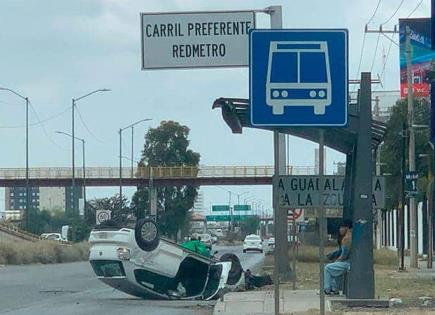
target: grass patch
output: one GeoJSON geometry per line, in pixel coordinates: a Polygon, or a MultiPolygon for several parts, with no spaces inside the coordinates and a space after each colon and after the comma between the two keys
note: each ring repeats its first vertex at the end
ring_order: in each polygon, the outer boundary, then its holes
{"type": "MultiPolygon", "coordinates": [[[[375,297],[388,298],[398,297],[402,299],[405,306],[417,307],[423,303],[417,297],[426,296],[430,296],[435,298],[435,282],[430,278],[426,278],[418,277],[414,272],[404,272],[402,273],[397,271],[398,261],[397,253],[386,249],[374,250],[375,288],[375,297]]],[[[309,246],[301,246],[299,253],[301,254],[296,265],[297,289],[318,289],[319,285],[319,269],[318,248],[309,246]]],[[[264,272],[272,275],[274,266],[273,256],[267,254],[263,268],[264,272]]],[[[283,283],[283,288],[291,288],[291,283],[283,283]]],[[[329,252],[325,249],[325,253],[329,252]]]]}
{"type": "Polygon", "coordinates": [[[42,241],[34,243],[24,242],[0,242],[0,264],[7,265],[14,265],[38,263],[46,264],[53,263],[59,263],[79,261],[87,260],[89,256],[89,244],[85,242],[71,245],[63,245],[53,242],[47,242],[42,241]]]}

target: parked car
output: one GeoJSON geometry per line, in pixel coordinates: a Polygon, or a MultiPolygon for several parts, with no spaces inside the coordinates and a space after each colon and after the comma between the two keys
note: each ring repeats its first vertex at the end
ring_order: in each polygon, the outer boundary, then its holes
{"type": "Polygon", "coordinates": [[[44,233],[39,236],[44,239],[57,241],[61,241],[63,240],[61,234],[62,233],[44,233]]]}
{"type": "Polygon", "coordinates": [[[248,251],[258,251],[262,253],[263,253],[263,247],[262,240],[259,235],[251,234],[251,235],[247,235],[244,241],[243,246],[243,252],[245,253],[248,251]]]}
{"type": "Polygon", "coordinates": [[[210,250],[212,250],[213,240],[211,235],[209,234],[203,233],[205,234],[199,234],[200,239],[201,237],[201,242],[205,244],[206,247],[210,250]]]}
{"type": "Polygon", "coordinates": [[[94,228],[90,235],[89,242],[91,246],[89,259],[92,267],[99,280],[112,287],[130,295],[150,299],[189,299],[193,300],[200,299],[209,300],[217,297],[221,290],[238,290],[244,286],[244,273],[237,255],[231,254],[223,254],[219,260],[213,257],[206,257],[184,248],[172,241],[160,235],[155,222],[151,219],[140,219],[134,229],[103,224],[94,228]]]}
{"type": "Polygon", "coordinates": [[[267,241],[267,244],[269,248],[273,249],[275,246],[275,239],[274,237],[270,237],[267,241]]]}

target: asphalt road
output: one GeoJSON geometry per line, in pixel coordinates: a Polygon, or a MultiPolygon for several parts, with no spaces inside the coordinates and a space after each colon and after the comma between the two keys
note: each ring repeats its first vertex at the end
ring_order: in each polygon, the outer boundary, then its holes
{"type": "MultiPolygon", "coordinates": [[[[173,315],[186,314],[204,315],[212,313],[214,301],[153,301],[136,298],[114,290],[97,280],[88,262],[46,265],[0,266],[0,314],[23,315],[78,315],[83,314],[126,315],[141,314],[164,315],[169,314],[173,315]]],[[[225,247],[215,246],[219,253],[232,252],[240,256],[243,267],[252,269],[261,264],[264,258],[262,254],[252,253],[242,254],[242,247],[225,247]]]]}

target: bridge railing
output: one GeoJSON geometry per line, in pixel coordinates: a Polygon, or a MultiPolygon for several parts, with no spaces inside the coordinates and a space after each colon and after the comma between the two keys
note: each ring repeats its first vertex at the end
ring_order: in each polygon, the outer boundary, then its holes
{"type": "MultiPolygon", "coordinates": [[[[134,167],[133,170],[129,167],[122,168],[122,178],[194,178],[198,177],[202,178],[225,177],[231,178],[234,177],[269,177],[273,175],[274,171],[273,166],[202,166],[196,167],[183,166],[179,167],[134,167]]],[[[71,168],[67,167],[55,167],[51,168],[29,168],[29,178],[34,179],[57,179],[72,178],[72,173],[71,168]]],[[[120,175],[119,168],[113,167],[87,167],[85,171],[86,178],[94,179],[109,178],[119,178],[120,175]]],[[[27,176],[24,168],[0,168],[0,179],[23,179],[27,176]]],[[[314,167],[308,166],[289,166],[288,173],[294,175],[314,175],[315,171],[314,167]]],[[[83,178],[83,168],[75,168],[75,178],[83,178]]]]}

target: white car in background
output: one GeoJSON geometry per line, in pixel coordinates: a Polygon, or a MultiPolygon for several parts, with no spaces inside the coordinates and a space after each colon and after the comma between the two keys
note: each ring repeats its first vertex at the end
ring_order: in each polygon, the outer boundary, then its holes
{"type": "Polygon", "coordinates": [[[270,237],[267,242],[268,247],[272,249],[275,247],[275,239],[274,237],[270,237]]]}
{"type": "Polygon", "coordinates": [[[263,247],[262,240],[259,235],[251,234],[251,235],[247,235],[244,241],[243,246],[243,252],[245,253],[248,251],[258,251],[262,253],[263,253],[263,247]]]}

